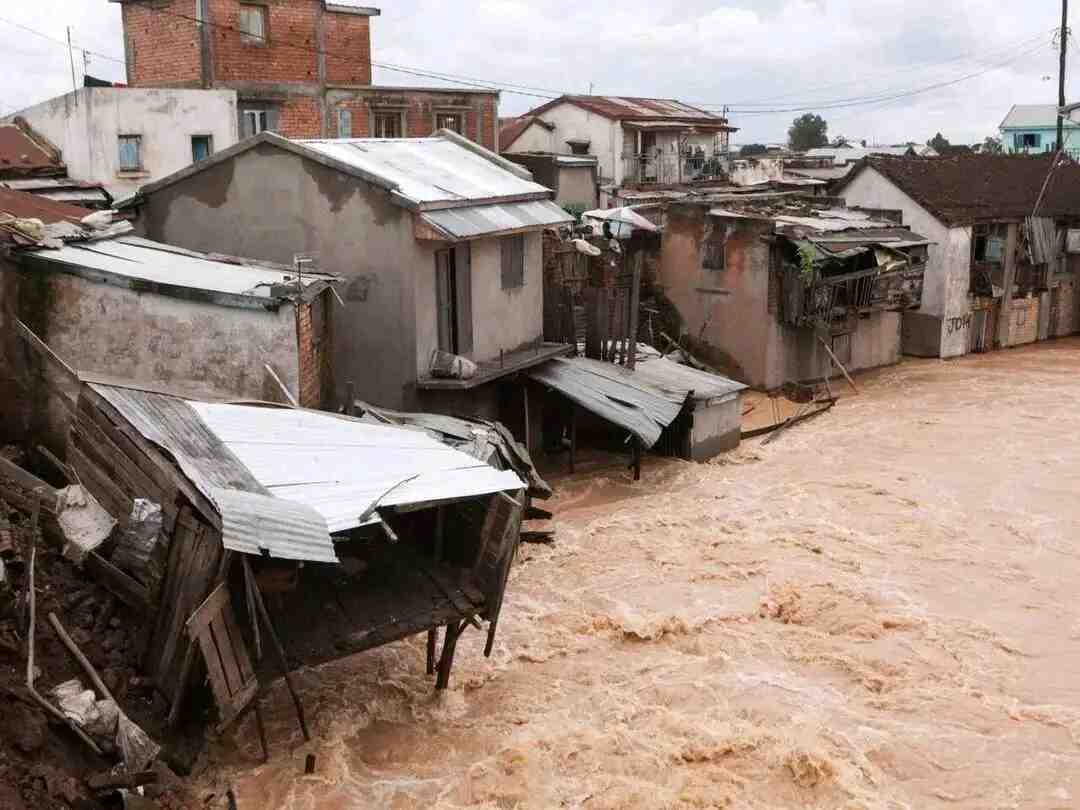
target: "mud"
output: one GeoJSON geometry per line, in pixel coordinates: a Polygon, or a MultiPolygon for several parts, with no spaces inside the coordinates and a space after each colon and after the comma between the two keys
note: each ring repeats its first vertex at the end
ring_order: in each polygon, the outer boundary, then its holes
{"type": "Polygon", "coordinates": [[[1080,577],[1080,374],[1080,340],[1067,340],[948,362],[914,361],[858,379],[862,393],[763,447],[757,439],[717,462],[701,465],[653,459],[636,485],[621,466],[555,481],[559,535],[555,546],[527,546],[512,575],[494,656],[484,660],[481,635],[471,630],[461,641],[451,690],[437,697],[425,673],[423,640],[417,639],[299,674],[315,741],[302,745],[284,689],[274,689],[266,702],[272,760],[261,766],[253,726],[247,723],[212,748],[202,796],[233,785],[240,808],[588,808],[1066,808],[1080,806],[1080,614],[1075,585],[1080,577]],[[316,774],[303,776],[304,756],[317,755],[316,774]]]}

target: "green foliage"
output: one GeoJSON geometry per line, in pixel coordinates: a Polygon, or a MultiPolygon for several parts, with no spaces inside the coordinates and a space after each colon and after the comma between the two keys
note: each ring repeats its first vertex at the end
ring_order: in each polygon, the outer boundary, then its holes
{"type": "Polygon", "coordinates": [[[999,154],[1003,152],[1003,145],[1001,139],[992,136],[988,136],[984,140],[981,151],[985,154],[999,154]]]}
{"type": "Polygon", "coordinates": [[[585,203],[567,203],[562,206],[563,210],[573,217],[574,217],[575,221],[580,222],[582,215],[585,211],[592,210],[591,206],[585,203]]]}
{"type": "Polygon", "coordinates": [[[928,141],[928,145],[935,149],[940,154],[944,155],[950,150],[951,144],[939,131],[932,139],[928,141]]]}
{"type": "Polygon", "coordinates": [[[805,285],[811,285],[815,278],[815,256],[814,251],[809,247],[804,245],[799,247],[800,275],[805,285]]]}
{"type": "Polygon", "coordinates": [[[766,154],[768,152],[768,148],[763,144],[746,144],[741,147],[739,153],[740,157],[752,157],[758,155],[766,154]]]}
{"type": "Polygon", "coordinates": [[[789,147],[795,151],[804,151],[814,148],[828,146],[828,124],[821,116],[811,113],[807,113],[795,119],[788,131],[789,147]]]}

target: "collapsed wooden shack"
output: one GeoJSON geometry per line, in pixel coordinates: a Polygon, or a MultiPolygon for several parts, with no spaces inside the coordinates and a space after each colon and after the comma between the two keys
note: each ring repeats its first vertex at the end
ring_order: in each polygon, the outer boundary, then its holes
{"type": "Polygon", "coordinates": [[[124,527],[138,498],[161,505],[160,553],[164,562],[160,580],[120,569],[107,544],[94,552],[94,573],[123,600],[145,611],[142,646],[144,669],[170,704],[172,723],[181,716],[189,688],[208,677],[224,724],[248,707],[269,678],[303,665],[319,663],[427,632],[428,673],[438,672],[437,687],[447,687],[458,637],[468,627],[487,621],[487,654],[491,651],[509,569],[518,542],[526,486],[513,470],[500,470],[437,441],[425,432],[332,414],[289,408],[202,402],[128,386],[81,384],[66,459],[84,484],[124,527]],[[436,661],[436,631],[445,627],[443,650],[436,661]]]}

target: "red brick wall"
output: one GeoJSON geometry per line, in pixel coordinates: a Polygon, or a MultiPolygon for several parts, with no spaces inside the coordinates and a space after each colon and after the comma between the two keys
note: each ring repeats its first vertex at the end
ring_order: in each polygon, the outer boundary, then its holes
{"type": "Polygon", "coordinates": [[[201,81],[201,61],[200,34],[196,23],[174,15],[194,16],[194,3],[183,0],[152,0],[145,4],[125,3],[122,8],[122,18],[126,41],[128,76],[128,84],[134,86],[198,86],[201,81]]]}
{"type": "Polygon", "coordinates": [[[214,37],[213,54],[215,82],[247,81],[264,82],[314,83],[318,81],[316,22],[321,0],[261,0],[268,10],[266,44],[243,43],[238,33],[240,0],[209,0],[214,37]]]}
{"type": "Polygon", "coordinates": [[[397,91],[388,88],[380,91],[348,91],[351,97],[334,101],[330,109],[329,124],[330,136],[337,137],[337,108],[345,108],[352,111],[353,137],[372,137],[374,133],[370,114],[372,110],[378,111],[397,112],[405,105],[405,137],[426,137],[434,134],[436,112],[461,114],[463,121],[463,135],[495,152],[495,123],[497,116],[497,97],[489,94],[455,93],[443,93],[404,89],[397,91]],[[466,109],[462,107],[463,101],[470,106],[466,109]]]}
{"type": "Polygon", "coordinates": [[[367,137],[370,131],[368,117],[368,106],[361,100],[352,100],[337,103],[330,108],[328,119],[328,137],[367,137]],[[351,112],[352,132],[338,134],[338,109],[345,109],[351,112]]]}
{"type": "Polygon", "coordinates": [[[280,106],[279,133],[288,138],[322,138],[321,123],[321,103],[318,98],[306,96],[292,96],[280,106]]]}
{"type": "Polygon", "coordinates": [[[297,303],[296,308],[298,352],[299,362],[299,402],[301,407],[318,409],[331,405],[332,390],[331,341],[331,310],[327,292],[309,303],[297,303]],[[321,323],[321,329],[316,334],[316,322],[321,323]],[[316,312],[322,316],[316,318],[316,312]]]}
{"type": "Polygon", "coordinates": [[[334,13],[326,13],[323,18],[324,49],[326,53],[326,79],[328,83],[347,84],[371,84],[371,44],[369,18],[352,14],[334,13]]]}

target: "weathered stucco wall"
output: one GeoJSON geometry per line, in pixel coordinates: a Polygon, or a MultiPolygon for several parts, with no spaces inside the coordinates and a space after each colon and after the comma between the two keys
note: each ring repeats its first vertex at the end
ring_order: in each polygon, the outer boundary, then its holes
{"type": "Polygon", "coordinates": [[[19,112],[32,126],[59,148],[72,178],[100,182],[117,198],[133,193],[142,185],[170,174],[192,163],[192,135],[212,136],[214,151],[221,151],[237,142],[237,98],[234,90],[114,88],[84,88],[19,112]],[[143,166],[141,172],[120,172],[118,139],[119,135],[140,135],[143,166]]]}
{"type": "Polygon", "coordinates": [[[598,190],[593,167],[560,167],[558,171],[558,184],[555,202],[560,205],[584,204],[594,209],[598,204],[598,190]]]}
{"type": "Polygon", "coordinates": [[[774,334],[779,328],[774,315],[768,313],[769,245],[760,239],[769,225],[741,225],[729,233],[726,250],[726,267],[723,271],[702,268],[702,245],[707,228],[723,227],[722,220],[707,217],[704,206],[673,206],[669,211],[661,252],[659,282],[665,295],[681,315],[683,332],[690,337],[690,344],[703,360],[736,379],[756,387],[765,386],[767,378],[766,359],[774,334]]]}
{"type": "Polygon", "coordinates": [[[412,407],[417,371],[417,310],[415,299],[417,280],[430,278],[434,285],[434,249],[414,239],[412,214],[391,203],[386,193],[358,180],[272,146],[262,144],[231,159],[150,195],[140,220],[149,237],[192,249],[259,258],[292,264],[295,254],[317,254],[321,269],[341,274],[347,280],[341,292],[346,307],[334,310],[334,379],[338,401],[344,396],[346,383],[354,382],[357,395],[381,406],[395,408],[412,407]]]}
{"type": "Polygon", "coordinates": [[[622,167],[623,131],[618,123],[568,103],[563,103],[543,113],[540,117],[548,123],[555,125],[555,130],[549,133],[546,129],[535,124],[507,150],[511,152],[546,151],[569,155],[570,149],[565,141],[576,138],[590,140],[589,154],[599,157],[599,174],[603,182],[622,183],[622,167]]]}
{"type": "Polygon", "coordinates": [[[698,403],[693,412],[693,424],[691,432],[691,459],[695,461],[705,461],[723,452],[736,448],[741,439],[742,405],[740,396],[734,396],[730,400],[714,404],[698,403]]]}
{"type": "Polygon", "coordinates": [[[299,389],[295,309],[290,305],[271,310],[228,307],[95,282],[74,275],[32,267],[19,276],[19,313],[32,330],[75,370],[181,389],[186,393],[259,399],[267,398],[265,366],[268,362],[295,397],[299,389]]]}
{"type": "Polygon", "coordinates": [[[958,356],[967,353],[968,339],[966,324],[970,324],[970,306],[968,296],[970,285],[971,227],[949,228],[876,170],[868,168],[859,173],[841,193],[848,205],[897,210],[903,211],[903,224],[931,241],[925,273],[922,300],[919,312],[940,318],[942,322],[941,357],[958,356]]]}

